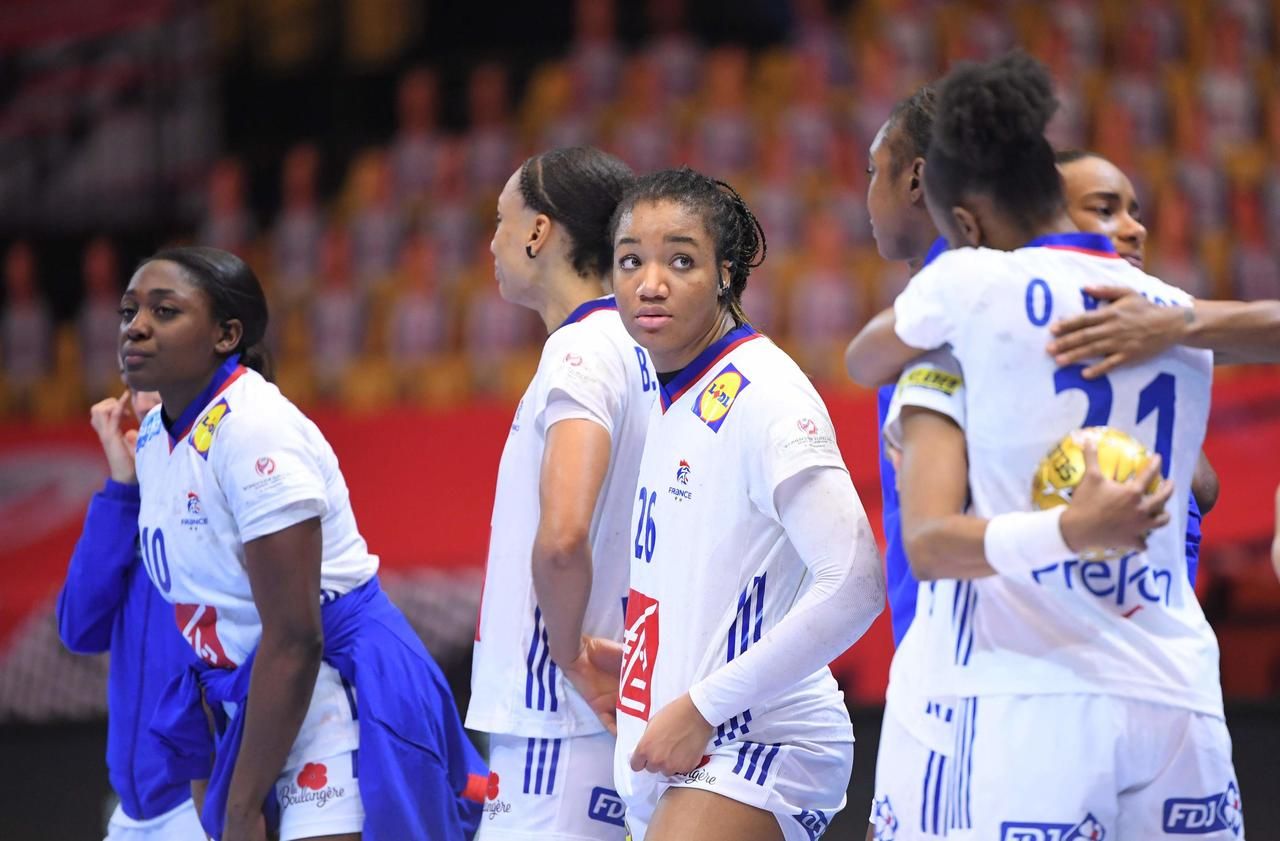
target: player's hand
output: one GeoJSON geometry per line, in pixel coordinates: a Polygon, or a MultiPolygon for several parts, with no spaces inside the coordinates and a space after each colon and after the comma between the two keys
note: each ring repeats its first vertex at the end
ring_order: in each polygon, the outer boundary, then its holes
{"type": "Polygon", "coordinates": [[[137,484],[135,449],[137,437],[137,429],[121,430],[125,418],[132,414],[130,392],[126,390],[119,398],[105,398],[90,408],[90,422],[98,436],[108,463],[111,479],[122,484],[137,484]]]}
{"type": "Polygon", "coordinates": [[[696,768],[714,731],[713,726],[704,719],[693,703],[690,694],[686,693],[658,711],[649,722],[631,757],[630,766],[633,771],[648,771],[669,776],[691,772],[696,768]]]}
{"type": "Polygon", "coordinates": [[[1171,517],[1165,509],[1174,489],[1172,481],[1164,480],[1150,494],[1145,490],[1159,477],[1161,460],[1159,454],[1153,454],[1144,468],[1123,482],[1118,482],[1103,475],[1098,463],[1096,444],[1086,439],[1082,446],[1086,471],[1072,494],[1072,501],[1059,522],[1062,534],[1069,548],[1076,552],[1100,548],[1144,551],[1149,532],[1168,523],[1171,517]]]}
{"type": "Polygon", "coordinates": [[[620,643],[608,639],[584,636],[582,648],[577,658],[567,665],[557,664],[573,686],[587,702],[608,731],[616,736],[616,716],[623,648],[620,643]]]}
{"type": "Polygon", "coordinates": [[[1105,287],[1085,287],[1085,292],[1105,303],[1094,310],[1056,322],[1050,328],[1055,338],[1046,348],[1059,366],[1074,364],[1089,359],[1101,359],[1083,370],[1083,375],[1087,380],[1102,376],[1119,366],[1151,357],[1178,342],[1186,325],[1186,308],[1156,306],[1130,288],[1105,287]]]}

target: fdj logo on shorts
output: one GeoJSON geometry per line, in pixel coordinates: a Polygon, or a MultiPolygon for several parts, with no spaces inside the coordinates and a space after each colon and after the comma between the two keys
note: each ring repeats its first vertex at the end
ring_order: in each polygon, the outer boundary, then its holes
{"type": "Polygon", "coordinates": [[[592,791],[588,809],[588,817],[594,820],[617,826],[624,826],[625,806],[619,795],[615,791],[601,787],[594,787],[592,791]]]}
{"type": "Polygon", "coordinates": [[[1235,782],[1230,782],[1224,792],[1201,798],[1170,798],[1165,801],[1163,809],[1163,828],[1166,833],[1188,835],[1207,834],[1229,829],[1236,837],[1241,834],[1243,825],[1241,800],[1235,782]]]}
{"type": "Polygon", "coordinates": [[[749,384],[749,380],[742,375],[731,363],[725,367],[699,395],[693,404],[692,411],[713,431],[718,431],[738,396],[749,384]]]}
{"type": "Polygon", "coordinates": [[[815,841],[828,829],[829,819],[825,813],[819,810],[810,810],[806,809],[797,814],[792,816],[806,831],[811,841],[815,841]]]}
{"type": "Polygon", "coordinates": [[[1105,828],[1092,814],[1088,814],[1083,821],[1075,825],[1051,823],[1005,822],[1001,824],[1000,841],[1103,841],[1107,837],[1105,828]]]}

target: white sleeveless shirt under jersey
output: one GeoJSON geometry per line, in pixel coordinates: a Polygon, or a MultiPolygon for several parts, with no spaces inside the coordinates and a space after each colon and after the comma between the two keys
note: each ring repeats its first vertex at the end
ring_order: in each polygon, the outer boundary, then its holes
{"type": "Polygon", "coordinates": [[[473,655],[471,697],[465,725],[475,730],[508,735],[545,738],[585,735],[604,731],[598,719],[550,657],[546,630],[532,580],[531,556],[540,516],[539,487],[548,427],[561,420],[586,419],[603,426],[611,436],[610,462],[591,523],[590,537],[593,565],[592,589],[582,624],[584,634],[621,640],[627,588],[630,507],[651,404],[657,395],[658,383],[647,353],[629,338],[611,296],[583,303],[546,341],[536,373],[517,409],[499,465],[484,586],[473,655]]]}
{"type": "MultiPolygon", "coordinates": [[[[629,758],[651,717],[698,682],[760,641],[798,601],[810,582],[808,570],[783,530],[774,503],[775,490],[787,479],[814,466],[845,469],[826,408],[804,374],[782,350],[749,327],[739,327],[711,346],[667,385],[653,411],[632,506],[633,515],[628,549],[631,571],[620,693],[615,777],[624,798],[630,795],[629,758]]],[[[843,698],[829,669],[825,666],[764,704],[753,706],[717,725],[708,749],[742,739],[760,743],[807,741],[849,742],[854,737],[843,698]]]]}
{"type": "Polygon", "coordinates": [[[1175,484],[1170,523],[1152,534],[1145,552],[1130,554],[1115,562],[1052,561],[1022,576],[997,575],[961,583],[946,610],[955,614],[945,638],[927,643],[951,654],[952,667],[936,688],[960,696],[987,694],[1098,693],[1128,697],[1222,716],[1217,643],[1186,576],[1185,535],[1190,483],[1204,437],[1210,402],[1212,355],[1207,351],[1178,347],[1090,382],[1083,379],[1080,364],[1059,368],[1045,351],[1052,322],[1099,305],[1082,292],[1085,285],[1128,286],[1160,306],[1190,306],[1191,297],[1118,259],[1106,237],[1089,234],[1063,234],[1042,238],[1012,253],[968,248],[945,253],[914,277],[895,304],[897,334],[909,345],[927,349],[949,344],[964,372],[971,513],[981,517],[1031,509],[1031,482],[1038,463],[1073,428],[1106,425],[1125,431],[1161,456],[1175,484]]]}
{"type": "Polygon", "coordinates": [[[346,486],[333,451],[316,426],[256,372],[236,365],[234,359],[220,369],[209,387],[167,431],[158,406],[143,420],[137,443],[137,471],[141,490],[140,537],[146,571],[164,598],[175,605],[177,625],[199,657],[217,668],[235,668],[259,643],[262,628],[245,565],[245,543],[319,516],[322,529],[321,600],[331,600],[364,583],[377,572],[378,562],[357,530],[346,486]]]}

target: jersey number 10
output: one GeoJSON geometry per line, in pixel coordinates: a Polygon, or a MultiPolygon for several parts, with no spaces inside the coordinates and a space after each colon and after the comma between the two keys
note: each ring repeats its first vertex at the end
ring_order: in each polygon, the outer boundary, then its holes
{"type": "Polygon", "coordinates": [[[153,530],[143,527],[140,538],[140,545],[144,566],[149,576],[156,586],[166,593],[170,592],[172,582],[168,565],[163,532],[158,528],[153,530]]]}

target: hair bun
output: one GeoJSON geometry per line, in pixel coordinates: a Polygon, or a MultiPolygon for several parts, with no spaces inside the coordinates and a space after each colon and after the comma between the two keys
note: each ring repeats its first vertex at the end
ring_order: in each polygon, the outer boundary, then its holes
{"type": "Polygon", "coordinates": [[[942,151],[963,164],[984,171],[996,170],[1043,139],[1043,134],[1058,105],[1049,75],[1043,65],[1023,52],[1015,51],[994,62],[982,65],[969,64],[960,66],[947,77],[940,88],[938,115],[935,122],[933,140],[942,151]]]}

